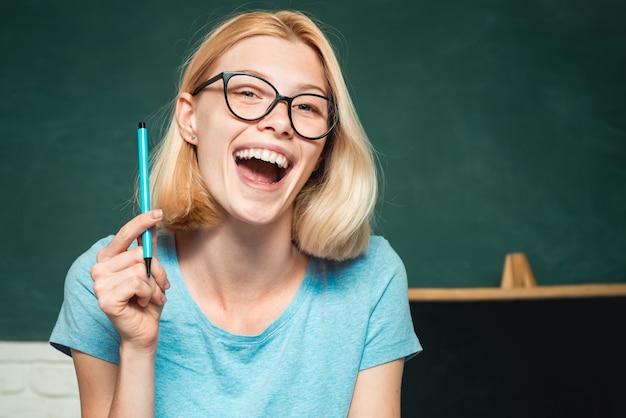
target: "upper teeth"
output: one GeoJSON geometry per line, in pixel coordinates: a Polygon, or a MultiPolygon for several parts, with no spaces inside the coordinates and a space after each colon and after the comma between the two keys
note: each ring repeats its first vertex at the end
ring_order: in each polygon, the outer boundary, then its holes
{"type": "Polygon", "coordinates": [[[245,149],[236,152],[235,156],[240,159],[249,159],[253,158],[257,159],[277,165],[281,168],[286,169],[288,166],[288,161],[286,157],[282,155],[275,152],[264,149],[245,149]]]}

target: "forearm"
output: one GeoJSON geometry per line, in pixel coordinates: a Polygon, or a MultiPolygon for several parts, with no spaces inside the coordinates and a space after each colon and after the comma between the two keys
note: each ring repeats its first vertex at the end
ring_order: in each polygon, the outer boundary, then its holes
{"type": "Polygon", "coordinates": [[[133,347],[129,347],[122,344],[120,348],[120,362],[117,382],[109,416],[110,418],[119,417],[154,418],[155,390],[155,376],[154,369],[156,353],[156,347],[145,350],[138,350],[133,347]]]}

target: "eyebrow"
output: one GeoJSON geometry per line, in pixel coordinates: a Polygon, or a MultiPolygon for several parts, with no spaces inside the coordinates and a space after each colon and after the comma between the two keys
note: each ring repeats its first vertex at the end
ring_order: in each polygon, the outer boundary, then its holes
{"type": "MultiPolygon", "coordinates": [[[[326,90],[314,84],[302,83],[297,86],[298,91],[316,90],[320,92],[325,96],[327,96],[330,94],[326,90]]],[[[261,77],[269,82],[268,75],[261,72],[249,69],[241,69],[234,71],[253,74],[261,77]]],[[[274,84],[270,82],[272,85],[274,84]]]]}

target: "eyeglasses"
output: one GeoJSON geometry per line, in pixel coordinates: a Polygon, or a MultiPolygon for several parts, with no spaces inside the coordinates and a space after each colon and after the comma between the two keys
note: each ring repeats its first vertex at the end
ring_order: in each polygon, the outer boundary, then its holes
{"type": "Polygon", "coordinates": [[[336,104],[330,99],[321,95],[310,93],[304,93],[289,97],[281,95],[273,85],[261,77],[251,74],[239,72],[222,72],[202,83],[192,92],[192,96],[196,96],[205,88],[221,78],[224,84],[224,95],[226,103],[231,113],[238,118],[247,121],[255,121],[261,119],[271,112],[280,101],[286,101],[291,125],[297,134],[306,139],[313,140],[321,139],[329,134],[337,124],[336,104]]]}

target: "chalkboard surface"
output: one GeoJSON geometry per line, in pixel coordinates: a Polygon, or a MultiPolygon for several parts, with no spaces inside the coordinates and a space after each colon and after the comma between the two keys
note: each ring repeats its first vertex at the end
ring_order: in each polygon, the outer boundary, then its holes
{"type": "MultiPolygon", "coordinates": [[[[333,28],[335,41],[361,119],[380,155],[385,177],[384,196],[379,206],[376,232],[384,234],[405,260],[411,287],[477,287],[498,285],[506,252],[526,252],[539,284],[617,283],[626,281],[626,24],[626,3],[617,0],[423,1],[250,1],[244,8],[295,8],[311,13],[333,28]]],[[[4,196],[0,208],[0,338],[44,339],[48,336],[61,303],[64,275],[74,259],[100,237],[114,233],[136,211],[131,201],[136,173],[136,122],[146,119],[156,142],[166,106],[173,100],[180,64],[208,25],[241,6],[235,1],[18,1],[3,2],[0,6],[0,186],[4,196]]]]}
{"type": "Polygon", "coordinates": [[[626,307],[626,297],[497,302],[425,302],[411,303],[413,321],[425,350],[405,365],[402,394],[402,417],[431,418],[561,418],[623,418],[626,414],[626,405],[623,401],[626,383],[623,377],[626,372],[625,343],[614,330],[623,328],[623,313],[626,307]]]}

